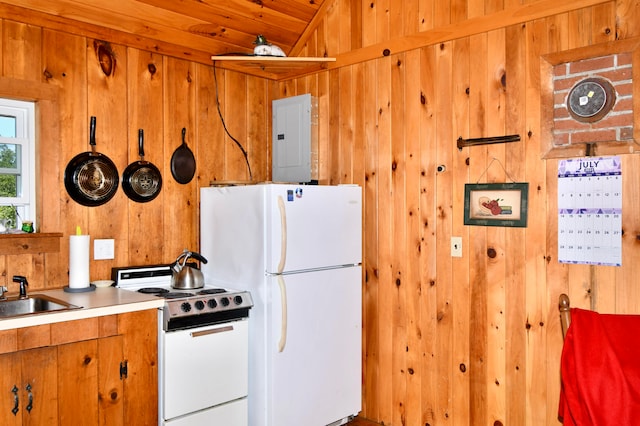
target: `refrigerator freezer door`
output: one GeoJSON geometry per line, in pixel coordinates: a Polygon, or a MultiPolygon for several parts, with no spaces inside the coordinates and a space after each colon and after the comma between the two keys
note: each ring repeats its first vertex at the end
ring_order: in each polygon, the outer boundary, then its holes
{"type": "Polygon", "coordinates": [[[270,184],[201,188],[200,252],[209,262],[201,265],[207,285],[213,280],[231,283],[232,288],[255,290],[251,287],[262,281],[265,273],[277,273],[284,255],[284,272],[316,269],[351,264],[360,264],[362,256],[362,195],[361,188],[355,185],[333,186],[270,184]]]}
{"type": "MultiPolygon", "coordinates": [[[[358,413],[361,407],[361,266],[288,275],[284,277],[286,290],[286,307],[281,304],[277,277],[272,277],[269,287],[272,295],[272,301],[268,342],[266,350],[267,382],[266,400],[268,421],[252,417],[261,413],[250,412],[250,424],[274,426],[323,426],[358,413]],[[286,341],[283,350],[279,351],[278,343],[282,340],[282,308],[287,310],[286,341]]],[[[249,396],[251,408],[253,396],[251,379],[249,396]]],[[[262,387],[259,383],[253,382],[253,386],[262,387]]]]}
{"type": "Polygon", "coordinates": [[[272,273],[285,272],[300,271],[361,263],[362,196],[360,187],[354,185],[334,186],[267,185],[266,204],[266,240],[267,272],[272,273]]]}

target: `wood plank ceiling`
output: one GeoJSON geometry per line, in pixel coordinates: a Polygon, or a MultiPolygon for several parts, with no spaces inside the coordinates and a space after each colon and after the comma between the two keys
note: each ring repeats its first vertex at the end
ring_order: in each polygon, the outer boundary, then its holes
{"type": "Polygon", "coordinates": [[[211,63],[211,55],[252,55],[255,40],[258,34],[264,35],[269,42],[278,46],[289,56],[298,56],[304,45],[307,36],[315,27],[332,0],[105,0],[0,0],[0,11],[3,17],[11,17],[67,32],[99,38],[109,41],[114,40],[133,46],[202,63],[211,63]]]}

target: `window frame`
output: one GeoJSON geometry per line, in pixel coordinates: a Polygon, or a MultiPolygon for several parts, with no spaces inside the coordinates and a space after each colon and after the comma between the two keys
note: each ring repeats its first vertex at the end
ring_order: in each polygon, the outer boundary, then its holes
{"type": "Polygon", "coordinates": [[[32,101],[24,101],[4,97],[0,97],[0,115],[16,117],[16,137],[0,137],[0,144],[21,145],[20,163],[19,168],[21,183],[21,194],[16,197],[0,197],[0,206],[13,206],[17,211],[17,222],[14,226],[19,229],[23,220],[33,221],[35,226],[36,219],[36,158],[36,103],[32,101]]]}

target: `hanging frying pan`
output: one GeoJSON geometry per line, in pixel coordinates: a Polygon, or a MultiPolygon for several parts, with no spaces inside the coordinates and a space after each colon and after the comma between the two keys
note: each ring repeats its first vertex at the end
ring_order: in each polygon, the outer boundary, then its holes
{"type": "Polygon", "coordinates": [[[147,202],[156,198],[160,191],[162,186],[162,180],[160,172],[154,164],[144,160],[144,138],[143,129],[139,129],[138,134],[138,147],[140,160],[128,165],[123,174],[122,182],[122,186],[125,193],[131,200],[138,202],[147,202]]]}
{"type": "Polygon", "coordinates": [[[65,187],[71,198],[80,204],[91,207],[101,205],[109,201],[115,194],[118,188],[119,178],[119,174],[115,165],[108,157],[100,153],[96,152],[95,132],[96,118],[92,116],[90,122],[90,141],[91,151],[82,153],[75,156],[68,164],[65,170],[64,179],[65,187]]]}
{"type": "Polygon", "coordinates": [[[192,151],[187,145],[185,140],[186,128],[182,128],[182,143],[174,152],[171,159],[171,171],[174,178],[179,184],[186,184],[190,182],[194,176],[196,167],[195,159],[192,151]]]}

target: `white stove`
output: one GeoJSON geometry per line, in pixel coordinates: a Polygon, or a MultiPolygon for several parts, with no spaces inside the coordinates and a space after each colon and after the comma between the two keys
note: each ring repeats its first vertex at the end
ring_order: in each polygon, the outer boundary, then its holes
{"type": "Polygon", "coordinates": [[[171,285],[172,265],[153,265],[147,266],[112,269],[112,278],[120,289],[156,295],[165,299],[164,306],[158,310],[159,414],[159,424],[167,426],[202,426],[216,424],[228,426],[248,426],[248,316],[253,303],[249,292],[232,290],[213,285],[206,285],[202,288],[193,290],[173,289],[171,285]]]}
{"type": "Polygon", "coordinates": [[[112,268],[112,278],[116,286],[121,289],[156,295],[165,299],[165,304],[163,308],[163,329],[166,331],[228,321],[234,319],[248,317],[249,310],[253,305],[252,298],[249,292],[226,289],[212,285],[206,285],[202,288],[196,289],[175,289],[171,287],[172,270],[171,265],[155,265],[149,266],[122,268],[112,268]]]}

